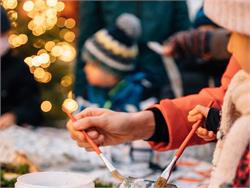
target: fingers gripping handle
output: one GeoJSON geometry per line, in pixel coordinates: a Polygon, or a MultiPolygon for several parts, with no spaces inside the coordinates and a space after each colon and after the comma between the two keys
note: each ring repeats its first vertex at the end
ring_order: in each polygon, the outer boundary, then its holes
{"type": "MultiPolygon", "coordinates": [[[[182,143],[181,145],[177,151],[175,155],[178,159],[180,157],[188,144],[192,137],[193,136],[200,125],[201,124],[201,120],[200,120],[196,122],[193,126],[191,130],[185,139],[182,143]]],[[[213,105],[213,101],[211,101],[208,105],[208,107],[211,107],[213,105]]]]}
{"type": "MultiPolygon", "coordinates": [[[[86,140],[91,146],[98,155],[100,155],[102,153],[100,149],[99,148],[89,136],[83,129],[82,134],[83,132],[84,137],[86,140]]],[[[62,108],[63,110],[71,120],[72,122],[76,122],[78,120],[67,110],[68,109],[62,108]]]]}

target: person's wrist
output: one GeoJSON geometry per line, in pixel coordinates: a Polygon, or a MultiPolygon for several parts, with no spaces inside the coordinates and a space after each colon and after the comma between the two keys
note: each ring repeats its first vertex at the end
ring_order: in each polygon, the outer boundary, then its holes
{"type": "Polygon", "coordinates": [[[132,128],[133,133],[132,134],[132,140],[140,140],[138,139],[146,140],[152,136],[154,132],[155,128],[155,124],[154,115],[152,111],[143,111],[139,112],[131,114],[131,125],[133,125],[132,128]]]}

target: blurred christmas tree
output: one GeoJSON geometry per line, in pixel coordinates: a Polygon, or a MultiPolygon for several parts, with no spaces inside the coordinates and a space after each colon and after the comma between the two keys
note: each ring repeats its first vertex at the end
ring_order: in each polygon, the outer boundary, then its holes
{"type": "Polygon", "coordinates": [[[7,10],[12,26],[12,30],[9,38],[9,42],[12,48],[16,48],[19,53],[23,56],[25,62],[29,67],[31,73],[40,85],[42,96],[41,108],[46,118],[47,123],[62,119],[65,117],[61,110],[61,107],[63,103],[67,105],[70,110],[73,111],[77,109],[77,104],[72,98],[71,86],[73,81],[72,66],[76,56],[75,41],[75,27],[76,23],[75,19],[63,16],[63,13],[67,8],[68,3],[56,0],[29,0],[25,1],[9,0],[2,0],[1,5],[7,10]]]}

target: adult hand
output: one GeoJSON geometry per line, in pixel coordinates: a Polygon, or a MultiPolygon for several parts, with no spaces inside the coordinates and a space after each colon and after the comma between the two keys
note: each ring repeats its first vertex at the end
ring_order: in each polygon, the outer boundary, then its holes
{"type": "Polygon", "coordinates": [[[170,37],[167,41],[164,46],[164,54],[167,56],[172,56],[178,58],[186,58],[190,59],[191,58],[205,58],[208,53],[207,49],[208,43],[207,39],[208,31],[198,30],[199,29],[194,29],[192,30],[191,30],[179,32],[170,37]]]}
{"type": "Polygon", "coordinates": [[[4,113],[4,114],[0,116],[0,129],[5,129],[15,124],[16,122],[16,116],[12,113],[4,113]]]}
{"type": "Polygon", "coordinates": [[[218,28],[210,29],[212,28],[201,28],[197,29],[194,29],[186,31],[179,32],[170,37],[167,41],[164,46],[164,54],[167,56],[172,56],[177,58],[188,59],[193,59],[198,58],[202,59],[206,61],[212,59],[222,60],[229,59],[230,55],[227,50],[227,44],[230,36],[228,31],[224,29],[218,28]]]}
{"type": "Polygon", "coordinates": [[[98,108],[87,108],[75,116],[77,120],[76,122],[68,121],[67,126],[72,138],[77,142],[80,147],[84,147],[87,151],[92,151],[91,147],[86,141],[81,131],[85,130],[91,139],[99,146],[115,145],[118,144],[125,143],[129,141],[141,139],[147,139],[153,134],[155,125],[154,116],[151,111],[145,111],[134,113],[115,112],[110,110],[98,108]]]}
{"type": "MultiPolygon", "coordinates": [[[[203,120],[203,117],[207,118],[208,114],[210,108],[201,105],[197,105],[196,107],[189,112],[188,117],[188,121],[193,123],[199,121],[199,120],[203,120]]],[[[209,131],[205,128],[203,127],[199,127],[196,132],[197,136],[198,136],[206,141],[210,141],[215,140],[216,136],[213,132],[214,131],[209,131]]]]}

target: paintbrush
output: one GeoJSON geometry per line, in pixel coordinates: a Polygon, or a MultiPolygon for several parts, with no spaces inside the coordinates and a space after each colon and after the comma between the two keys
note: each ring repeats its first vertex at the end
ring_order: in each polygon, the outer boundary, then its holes
{"type": "MultiPolygon", "coordinates": [[[[162,173],[161,175],[157,180],[154,185],[154,188],[161,188],[167,185],[169,179],[173,168],[185,149],[192,137],[195,133],[196,131],[199,127],[202,120],[200,120],[193,124],[193,125],[191,130],[178,149],[175,155],[167,167],[162,173]]],[[[209,107],[211,107],[213,103],[213,101],[211,101],[208,106],[209,107]]]]}
{"type": "MultiPolygon", "coordinates": [[[[82,132],[84,136],[84,137],[86,140],[91,146],[99,157],[101,158],[105,165],[111,173],[113,177],[121,181],[122,181],[126,178],[125,177],[121,175],[117,169],[113,166],[111,162],[107,159],[99,148],[89,136],[84,130],[82,132]]],[[[72,122],[76,122],[77,120],[67,109],[63,107],[62,109],[67,115],[71,120],[72,122]]]]}

